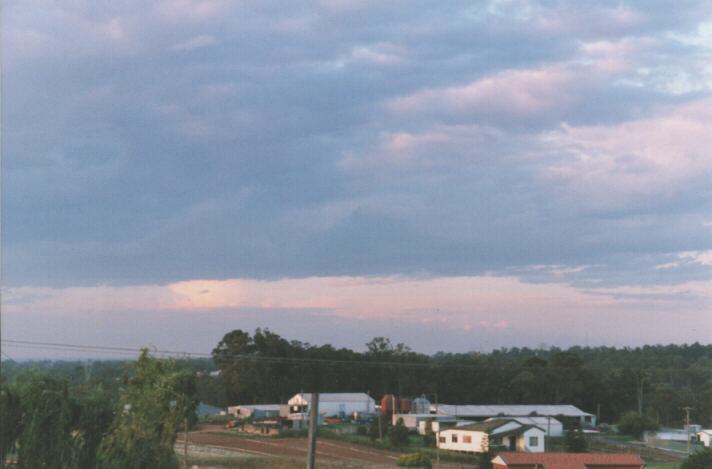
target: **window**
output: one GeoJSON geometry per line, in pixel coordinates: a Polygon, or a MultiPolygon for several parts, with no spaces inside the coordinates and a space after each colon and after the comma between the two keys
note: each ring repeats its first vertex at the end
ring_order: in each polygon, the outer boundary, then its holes
{"type": "Polygon", "coordinates": [[[452,434],[451,438],[451,442],[453,443],[457,443],[458,441],[458,435],[456,434],[452,434]]]}
{"type": "Polygon", "coordinates": [[[471,443],[472,441],[472,440],[471,436],[467,435],[465,436],[463,436],[463,443],[471,443]]]}
{"type": "Polygon", "coordinates": [[[446,437],[442,436],[439,437],[439,442],[442,443],[446,443],[446,437]]]}
{"type": "Polygon", "coordinates": [[[530,437],[529,438],[529,446],[532,447],[538,446],[538,437],[534,436],[530,437]]]}

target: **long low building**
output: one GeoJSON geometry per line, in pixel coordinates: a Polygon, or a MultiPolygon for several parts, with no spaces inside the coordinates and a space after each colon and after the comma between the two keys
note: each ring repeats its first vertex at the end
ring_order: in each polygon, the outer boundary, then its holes
{"type": "Polygon", "coordinates": [[[507,417],[556,417],[560,416],[568,418],[579,418],[582,427],[592,427],[596,426],[596,419],[595,415],[585,412],[572,405],[460,405],[438,404],[436,405],[431,405],[431,413],[439,415],[443,415],[452,416],[459,419],[468,419],[483,420],[488,418],[507,417]]]}
{"type": "MultiPolygon", "coordinates": [[[[319,411],[324,412],[326,416],[337,416],[342,418],[355,412],[373,413],[377,407],[374,399],[364,393],[319,393],[319,411]]],[[[288,400],[289,409],[291,414],[300,413],[309,413],[311,402],[311,393],[298,393],[288,400]]]]}
{"type": "Polygon", "coordinates": [[[272,418],[280,415],[280,404],[257,404],[253,405],[245,405],[231,406],[227,408],[227,413],[232,416],[238,418],[272,418]]]}

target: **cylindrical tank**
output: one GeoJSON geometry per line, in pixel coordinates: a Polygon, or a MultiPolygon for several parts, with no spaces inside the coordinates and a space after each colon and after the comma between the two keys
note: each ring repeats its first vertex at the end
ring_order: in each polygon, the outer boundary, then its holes
{"type": "Polygon", "coordinates": [[[411,407],[411,411],[416,414],[430,414],[430,405],[431,405],[430,401],[423,397],[418,397],[412,401],[411,407]]]}
{"type": "Polygon", "coordinates": [[[408,399],[399,399],[398,402],[398,413],[410,413],[411,409],[411,401],[408,399]]]}
{"type": "Polygon", "coordinates": [[[384,395],[381,401],[381,411],[383,415],[389,416],[395,413],[409,413],[411,408],[411,404],[410,400],[406,399],[400,399],[396,397],[392,394],[384,395]]]}
{"type": "Polygon", "coordinates": [[[383,415],[388,416],[393,414],[396,410],[398,401],[396,397],[392,394],[385,394],[381,400],[381,411],[383,415]]]}

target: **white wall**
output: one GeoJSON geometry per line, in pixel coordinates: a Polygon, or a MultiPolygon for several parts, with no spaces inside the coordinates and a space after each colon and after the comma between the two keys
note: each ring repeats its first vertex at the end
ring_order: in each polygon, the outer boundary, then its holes
{"type": "Polygon", "coordinates": [[[459,451],[480,453],[486,451],[488,444],[488,436],[486,432],[480,431],[449,429],[438,433],[438,438],[437,443],[439,448],[443,449],[459,451]],[[471,442],[465,442],[466,435],[470,437],[471,442]],[[457,442],[452,442],[453,436],[457,436],[457,442]],[[441,438],[445,438],[444,442],[439,441],[441,438]]]}
{"type": "Polygon", "coordinates": [[[545,442],[546,432],[543,431],[536,428],[530,428],[524,432],[522,436],[518,438],[517,445],[518,450],[524,452],[545,452],[545,442]],[[536,444],[531,446],[532,438],[536,438],[536,444]]]}
{"type": "Polygon", "coordinates": [[[703,444],[704,446],[709,447],[710,445],[711,436],[710,433],[704,432],[698,432],[697,434],[698,438],[703,444]]]}

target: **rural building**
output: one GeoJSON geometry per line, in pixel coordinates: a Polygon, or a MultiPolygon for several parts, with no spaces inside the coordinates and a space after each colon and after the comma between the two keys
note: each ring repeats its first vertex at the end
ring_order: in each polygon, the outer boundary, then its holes
{"type": "Polygon", "coordinates": [[[512,451],[543,452],[545,448],[545,432],[541,428],[530,425],[523,425],[512,419],[496,419],[484,422],[479,422],[461,426],[449,428],[438,432],[437,444],[439,448],[456,451],[472,453],[481,453],[486,452],[491,448],[499,447],[506,448],[512,451]]]}
{"type": "Polygon", "coordinates": [[[696,433],[698,439],[704,446],[708,447],[710,446],[710,442],[712,438],[712,429],[702,429],[696,433]]]}
{"type": "MultiPolygon", "coordinates": [[[[376,408],[376,404],[374,399],[364,393],[319,393],[319,411],[322,412],[327,416],[335,416],[343,418],[356,412],[363,412],[370,413],[374,412],[376,408]]],[[[298,393],[288,400],[290,414],[301,413],[309,413],[311,398],[311,393],[298,393]]]]}
{"type": "Polygon", "coordinates": [[[645,463],[636,455],[629,453],[610,454],[596,453],[536,453],[502,452],[492,460],[493,469],[645,469],[645,463]]]}
{"type": "Polygon", "coordinates": [[[532,416],[578,418],[583,428],[596,427],[596,419],[595,415],[585,412],[572,405],[459,405],[439,404],[437,405],[431,405],[431,413],[453,416],[459,419],[466,419],[483,420],[489,418],[514,417],[528,417],[532,416]]]}
{"type": "Polygon", "coordinates": [[[254,405],[241,405],[228,407],[228,414],[237,418],[250,418],[250,417],[258,419],[271,418],[276,417],[280,415],[280,404],[258,404],[254,405]]]}
{"type": "MultiPolygon", "coordinates": [[[[457,421],[454,417],[446,416],[440,416],[427,413],[405,413],[401,414],[393,414],[391,418],[391,424],[395,426],[399,419],[403,419],[404,425],[409,429],[417,429],[420,434],[425,434],[426,430],[426,422],[431,419],[433,423],[440,422],[452,422],[453,424],[457,421]]],[[[432,431],[436,431],[440,428],[436,425],[432,427],[432,431]]]]}

